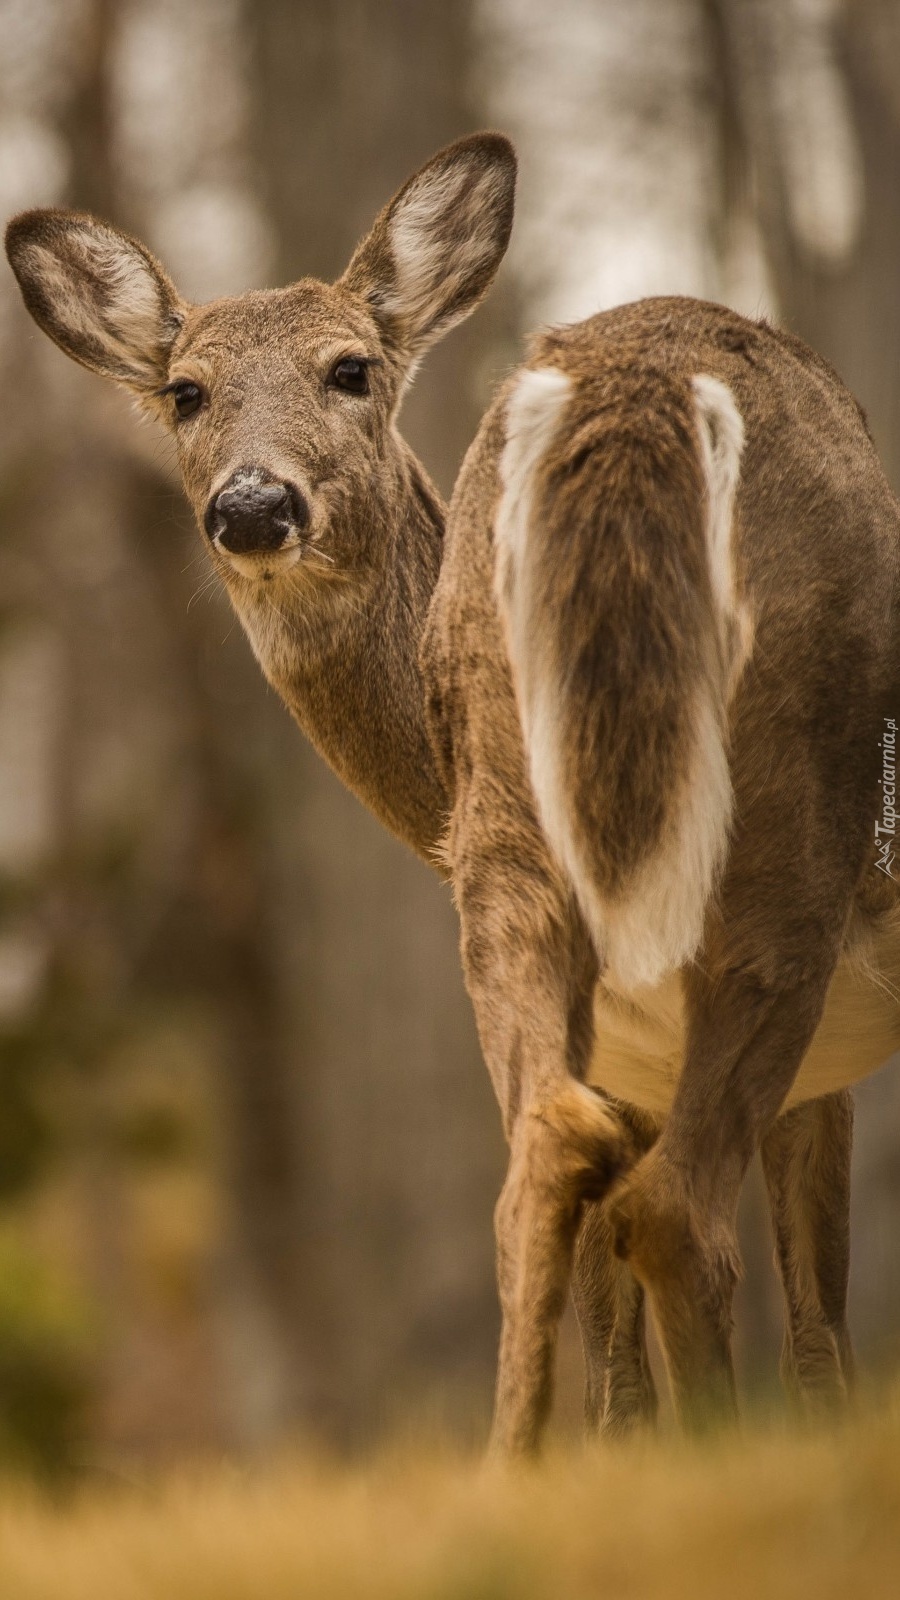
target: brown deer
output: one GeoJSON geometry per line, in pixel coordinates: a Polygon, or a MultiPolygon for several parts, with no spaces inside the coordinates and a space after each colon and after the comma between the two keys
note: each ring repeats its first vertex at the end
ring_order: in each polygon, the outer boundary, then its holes
{"type": "Polygon", "coordinates": [[[402,394],[426,348],[482,299],[506,250],[513,214],[515,157],[505,138],[483,133],[444,149],[398,191],[339,278],[188,306],[146,247],[85,214],[29,211],[10,223],[6,246],[29,311],[69,356],[124,385],[174,433],[186,489],[204,539],[265,674],[325,759],[386,825],[450,878],[460,912],[464,971],[510,1146],[509,1172],[496,1213],[502,1330],[493,1442],[506,1453],[535,1447],[548,1409],[556,1328],[571,1278],[586,1351],[588,1416],[614,1430],[654,1410],[642,1330],[642,1290],[648,1291],[678,1411],[690,1422],[735,1406],[730,1340],[737,1196],[754,1149],[762,1147],[787,1302],[787,1376],[809,1395],[840,1395],[851,1363],[845,1317],[851,1107],[846,1088],[900,1048],[900,897],[891,869],[893,732],[900,709],[900,518],[859,410],[832,370],[792,336],[714,305],[677,298],[642,301],[542,335],[493,401],[462,468],[449,512],[394,426],[402,394]]]}

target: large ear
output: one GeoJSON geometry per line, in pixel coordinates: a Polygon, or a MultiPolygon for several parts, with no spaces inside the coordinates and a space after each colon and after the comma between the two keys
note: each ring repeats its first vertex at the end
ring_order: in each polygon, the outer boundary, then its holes
{"type": "Polygon", "coordinates": [[[442,150],[407,181],[377,219],[369,235],[359,245],[340,283],[367,300],[388,341],[411,360],[417,360],[429,345],[455,323],[469,315],[487,291],[508,245],[513,219],[516,161],[512,144],[500,134],[481,133],[463,139],[442,150]]]}
{"type": "Polygon", "coordinates": [[[6,250],[28,309],[41,328],[74,360],[145,395],[166,380],[169,351],[182,323],[185,309],[168,277],[150,252],[137,241],[86,214],[51,209],[26,212],[14,217],[6,230],[6,250]]]}

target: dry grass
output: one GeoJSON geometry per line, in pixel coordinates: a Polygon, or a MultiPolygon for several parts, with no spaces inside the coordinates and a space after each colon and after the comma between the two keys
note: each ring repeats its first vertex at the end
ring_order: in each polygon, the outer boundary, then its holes
{"type": "Polygon", "coordinates": [[[613,1600],[623,1597],[710,1600],[894,1599],[900,1591],[900,1398],[835,1430],[801,1435],[757,1430],[700,1447],[666,1440],[617,1450],[557,1453],[537,1469],[506,1475],[431,1452],[401,1451],[355,1471],[296,1461],[248,1472],[218,1466],[173,1476],[151,1490],[84,1491],[64,1507],[9,1489],[0,1503],[0,1595],[6,1600],[348,1600],[613,1600]]]}

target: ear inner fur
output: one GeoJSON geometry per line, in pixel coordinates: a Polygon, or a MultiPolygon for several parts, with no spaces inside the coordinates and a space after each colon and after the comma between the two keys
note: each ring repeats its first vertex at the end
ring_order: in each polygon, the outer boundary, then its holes
{"type": "Polygon", "coordinates": [[[430,344],[472,311],[489,288],[508,243],[512,224],[516,167],[514,149],[502,135],[480,134],[459,141],[437,154],[405,184],[380,215],[366,239],[359,245],[341,283],[366,299],[388,338],[413,360],[418,360],[430,344]]]}
{"type": "Polygon", "coordinates": [[[168,353],[183,322],[184,307],[163,269],[141,243],[82,213],[53,210],[24,213],[12,220],[6,231],[6,249],[28,308],[41,327],[73,360],[139,391],[151,391],[165,376],[168,353]]]}

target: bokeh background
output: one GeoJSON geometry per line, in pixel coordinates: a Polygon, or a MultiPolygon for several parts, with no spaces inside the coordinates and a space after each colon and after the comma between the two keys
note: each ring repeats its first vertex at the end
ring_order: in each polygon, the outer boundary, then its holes
{"type": "MultiPolygon", "coordinates": [[[[504,1166],[499,1124],[459,975],[453,909],[436,880],[371,820],[318,762],[262,680],[221,592],[211,585],[164,439],[134,417],[125,398],[66,361],[31,325],[5,268],[0,291],[0,1461],[55,1472],[91,1463],[112,1469],[214,1451],[260,1452],[298,1436],[352,1451],[414,1421],[477,1436],[488,1412],[497,1333],[490,1216],[504,1166]]],[[[831,359],[865,405],[890,476],[900,481],[900,7],[888,0],[336,0],[0,0],[0,213],[52,202],[92,209],[148,240],[186,293],[199,299],[307,274],[334,277],[390,192],[440,144],[484,124],[509,131],[522,157],[518,220],[509,261],[488,304],[431,357],[406,405],[403,428],[446,493],[494,381],[519,357],[527,330],[652,292],[694,292],[782,320],[831,359]]],[[[858,1092],[852,1323],[868,1370],[891,1365],[900,1354],[900,1088],[887,1073],[858,1092]]],[[[738,1308],[744,1384],[764,1396],[774,1384],[781,1320],[767,1225],[754,1179],[741,1219],[748,1270],[738,1308]]],[[[580,1379],[571,1323],[562,1348],[560,1428],[577,1426],[580,1379]]]]}

